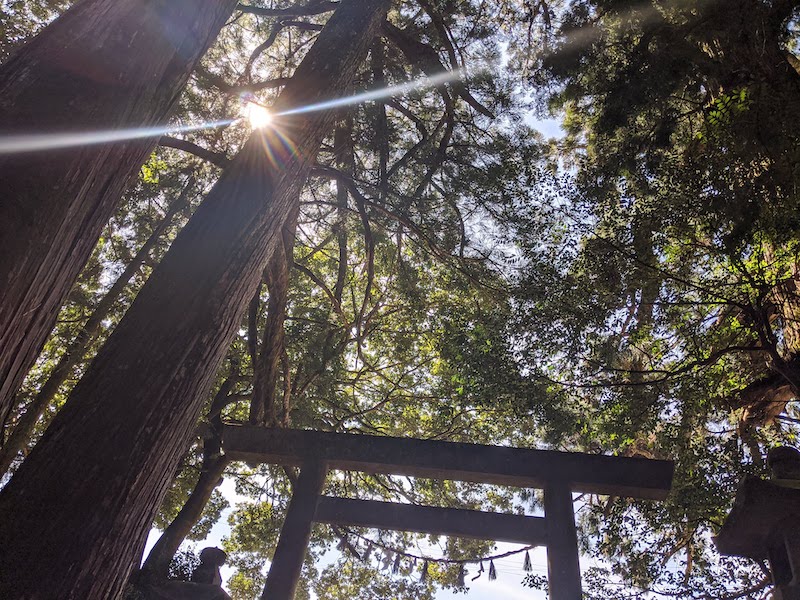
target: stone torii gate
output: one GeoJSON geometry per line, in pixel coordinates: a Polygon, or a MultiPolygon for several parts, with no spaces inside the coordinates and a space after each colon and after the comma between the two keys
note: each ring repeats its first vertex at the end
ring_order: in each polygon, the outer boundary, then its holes
{"type": "Polygon", "coordinates": [[[407,531],[546,546],[550,600],[581,600],[581,579],[572,493],[579,492],[663,501],[670,489],[674,467],[672,461],[666,461],[425,440],[234,425],[226,425],[223,432],[223,450],[231,459],[300,467],[299,473],[261,600],[293,600],[313,522],[407,531]],[[328,470],[346,470],[543,489],[545,517],[537,517],[320,496],[328,470]]]}

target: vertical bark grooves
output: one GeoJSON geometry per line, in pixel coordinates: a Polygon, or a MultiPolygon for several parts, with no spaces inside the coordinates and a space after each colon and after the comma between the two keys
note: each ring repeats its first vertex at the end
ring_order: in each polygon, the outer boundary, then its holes
{"type": "Polygon", "coordinates": [[[260,300],[262,287],[260,282],[248,306],[248,326],[247,345],[248,353],[253,369],[257,363],[258,351],[258,318],[260,307],[260,300]]]}
{"type": "Polygon", "coordinates": [[[222,418],[221,413],[230,402],[231,393],[239,380],[238,365],[219,387],[209,408],[207,417],[211,432],[204,440],[203,446],[202,469],[199,478],[184,505],[151,550],[142,568],[146,575],[155,579],[167,579],[169,571],[169,565],[178,548],[199,519],[214,490],[221,483],[224,470],[231,461],[221,454],[222,418]]]}
{"type": "MultiPolygon", "coordinates": [[[[153,126],[165,122],[194,67],[215,38],[236,5],[236,0],[125,0],[83,0],[72,8],[0,66],[0,133],[15,134],[80,131],[153,126]]],[[[0,178],[3,182],[3,195],[0,204],[0,422],[10,409],[15,394],[51,330],[58,311],[130,179],[146,159],[158,140],[151,139],[0,157],[0,178]]]]}
{"type": "Polygon", "coordinates": [[[285,427],[289,427],[291,422],[290,418],[292,398],[293,382],[288,354],[285,344],[282,349],[280,360],[283,377],[282,404],[282,414],[280,420],[279,426],[285,427]]]}
{"type": "MultiPolygon", "coordinates": [[[[346,282],[348,271],[348,233],[347,222],[349,203],[349,191],[346,185],[337,179],[336,183],[337,199],[337,214],[335,229],[339,252],[339,257],[336,283],[334,289],[334,297],[341,306],[343,292],[346,282]]],[[[337,168],[349,175],[353,175],[353,159],[352,154],[347,152],[348,147],[351,143],[350,139],[351,131],[347,124],[339,124],[336,129],[334,139],[334,151],[337,168]]]]}
{"type": "MultiPolygon", "coordinates": [[[[379,173],[380,201],[385,204],[388,191],[388,162],[389,158],[388,127],[388,122],[385,103],[378,100],[375,104],[375,113],[376,117],[375,128],[376,145],[379,153],[379,173]]],[[[385,83],[385,50],[382,38],[377,38],[371,50],[371,63],[373,82],[376,88],[384,87],[385,83]]]]}
{"type": "MultiPolygon", "coordinates": [[[[0,596],[10,599],[107,600],[118,596],[193,430],[203,402],[262,273],[280,239],[281,226],[297,207],[300,189],[335,116],[330,110],[285,116],[277,125],[291,144],[265,129],[255,132],[186,225],[44,435],[0,495],[0,596]]],[[[389,0],[343,0],[279,97],[274,112],[343,95],[349,87],[388,9],[389,0]]]]}
{"type": "Polygon", "coordinates": [[[89,346],[98,336],[102,324],[128,285],[172,222],[175,216],[189,205],[190,193],[195,181],[191,179],[184,188],[179,198],[170,206],[165,215],[113,285],[103,297],[72,343],[67,349],[17,423],[8,439],[0,449],[0,477],[6,472],[17,455],[27,444],[37,423],[46,409],[52,402],[57,392],[67,379],[72,370],[84,356],[89,346]]]}
{"type": "Polygon", "coordinates": [[[293,251],[299,210],[295,209],[282,229],[282,242],[276,249],[264,273],[269,295],[263,339],[257,361],[254,365],[254,386],[249,415],[249,421],[254,424],[274,425],[279,421],[276,409],[276,393],[282,355],[284,350],[285,334],[284,326],[286,314],[291,269],[293,261],[293,251]]]}

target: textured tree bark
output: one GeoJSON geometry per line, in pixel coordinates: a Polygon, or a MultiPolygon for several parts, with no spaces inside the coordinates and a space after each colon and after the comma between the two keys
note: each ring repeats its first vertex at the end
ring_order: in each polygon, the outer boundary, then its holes
{"type": "MultiPolygon", "coordinates": [[[[379,174],[380,202],[385,203],[387,199],[388,189],[389,143],[389,137],[388,120],[385,103],[376,100],[375,107],[375,139],[379,154],[379,174]]],[[[385,50],[382,38],[377,38],[371,50],[371,63],[373,80],[375,87],[383,87],[385,83],[385,50]]]]}
{"type": "MultiPolygon", "coordinates": [[[[156,126],[165,123],[190,74],[238,3],[232,0],[82,0],[0,66],[0,134],[61,133],[156,126]]],[[[0,423],[10,408],[15,394],[51,330],[58,311],[91,252],[131,176],[136,173],[157,142],[156,138],[33,153],[0,155],[0,181],[4,182],[0,208],[0,423]]]]}
{"type": "Polygon", "coordinates": [[[179,197],[168,209],[165,215],[113,285],[99,302],[72,344],[68,347],[51,373],[28,405],[16,424],[11,434],[0,449],[0,477],[6,472],[18,454],[28,442],[38,421],[74,368],[84,356],[89,346],[97,337],[101,330],[102,324],[144,262],[179,212],[183,211],[189,204],[191,191],[194,185],[193,180],[188,183],[179,197]]]}
{"type": "MultiPolygon", "coordinates": [[[[255,132],[186,225],[44,435],[0,495],[0,597],[13,599],[106,600],[118,596],[193,430],[202,405],[263,270],[280,241],[281,226],[298,204],[300,189],[336,114],[328,110],[283,116],[276,125],[282,137],[267,129],[255,132]]],[[[275,112],[339,96],[348,89],[388,9],[390,0],[343,0],[279,98],[275,112]]]]}
{"type": "Polygon", "coordinates": [[[222,411],[230,402],[231,394],[239,378],[238,373],[232,373],[221,385],[209,409],[207,417],[211,432],[204,440],[202,470],[194,487],[182,508],[152,548],[142,567],[142,573],[145,579],[162,580],[168,578],[170,563],[180,545],[201,517],[204,509],[216,487],[221,484],[224,470],[232,460],[221,454],[221,440],[223,425],[221,415],[222,411]]]}
{"type": "MultiPolygon", "coordinates": [[[[339,247],[339,257],[336,283],[334,289],[334,296],[337,302],[341,305],[348,272],[348,229],[347,224],[350,194],[347,186],[337,180],[336,184],[337,198],[337,218],[334,229],[339,247]]],[[[355,161],[352,145],[352,118],[348,117],[337,126],[334,137],[334,150],[337,168],[348,175],[353,176],[355,161]]],[[[373,60],[374,62],[375,47],[383,47],[379,37],[373,46],[373,60]]],[[[383,184],[385,172],[381,171],[381,181],[383,184]]],[[[381,194],[387,188],[381,187],[381,194]]]]}
{"type": "Polygon", "coordinates": [[[262,344],[255,367],[253,396],[251,402],[249,417],[249,423],[274,426],[278,421],[276,409],[276,392],[281,360],[284,351],[286,310],[293,257],[293,249],[296,232],[298,212],[295,208],[282,229],[282,242],[275,251],[265,271],[264,276],[269,294],[266,319],[262,344]]]}

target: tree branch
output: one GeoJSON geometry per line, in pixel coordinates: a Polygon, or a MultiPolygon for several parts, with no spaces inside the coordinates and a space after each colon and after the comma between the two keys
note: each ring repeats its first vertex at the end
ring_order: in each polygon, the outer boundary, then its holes
{"type": "MultiPolygon", "coordinates": [[[[438,75],[449,70],[441,62],[435,49],[415,39],[405,31],[386,21],[383,25],[383,31],[386,36],[406,57],[411,63],[419,68],[428,76],[438,75]]],[[[457,95],[478,112],[493,119],[495,115],[474,98],[466,88],[463,82],[456,80],[450,84],[457,95]]]]}
{"type": "Polygon", "coordinates": [[[296,4],[286,8],[279,9],[253,6],[244,4],[240,4],[237,8],[240,12],[269,17],[287,17],[308,16],[321,14],[333,11],[338,7],[339,3],[323,0],[316,0],[304,5],[296,4]]]}
{"type": "Polygon", "coordinates": [[[291,77],[280,77],[259,82],[242,85],[237,85],[229,83],[221,76],[211,72],[202,67],[198,67],[195,71],[199,79],[206,84],[216,88],[222,92],[229,95],[238,95],[260,91],[266,89],[272,89],[284,86],[290,81],[291,77]]]}
{"type": "Polygon", "coordinates": [[[189,141],[165,135],[159,139],[159,145],[183,151],[192,154],[221,168],[226,168],[231,161],[223,154],[209,150],[189,141]]]}

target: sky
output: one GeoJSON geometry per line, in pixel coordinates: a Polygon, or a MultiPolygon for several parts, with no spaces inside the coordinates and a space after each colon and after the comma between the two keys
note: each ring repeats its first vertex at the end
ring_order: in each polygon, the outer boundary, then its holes
{"type": "MultiPolygon", "coordinates": [[[[497,572],[497,580],[489,581],[486,573],[473,583],[468,575],[467,581],[470,586],[469,594],[457,594],[450,591],[440,591],[436,596],[436,600],[448,600],[458,598],[464,600],[544,600],[548,597],[542,592],[523,586],[521,582],[527,574],[523,568],[524,553],[495,561],[495,565],[497,572]]],[[[530,553],[533,570],[533,574],[546,575],[546,552],[544,548],[537,548],[530,553]]],[[[500,553],[517,549],[519,545],[499,543],[495,552],[500,553]]]]}
{"type": "Polygon", "coordinates": [[[560,119],[552,118],[541,119],[537,118],[531,115],[526,119],[526,123],[541,133],[546,138],[561,138],[564,134],[560,119]]]}

